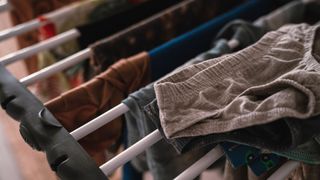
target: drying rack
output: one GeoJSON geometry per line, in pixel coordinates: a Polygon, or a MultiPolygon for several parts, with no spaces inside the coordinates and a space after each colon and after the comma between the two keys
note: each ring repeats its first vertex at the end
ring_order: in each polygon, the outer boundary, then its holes
{"type": "MultiPolygon", "coordinates": [[[[77,141],[130,110],[125,104],[120,104],[110,110],[70,133],[69,134],[47,109],[26,87],[30,85],[87,59],[91,54],[90,49],[83,50],[61,61],[28,76],[18,80],[5,68],[5,66],[34,54],[43,50],[48,49],[80,36],[79,32],[75,30],[70,30],[40,43],[0,58],[0,100],[2,108],[13,118],[20,122],[20,133],[27,143],[34,148],[45,152],[50,166],[58,175],[61,179],[106,179],[112,172],[138,155],[163,138],[157,129],[112,159],[98,168],[93,161],[79,144],[77,141]]],[[[221,157],[224,155],[222,148],[218,145],[174,179],[176,180],[182,180],[195,178],[221,157]]],[[[33,20],[0,32],[0,41],[40,27],[44,24],[38,20],[33,20]]],[[[283,165],[273,174],[267,180],[283,179],[293,170],[299,166],[299,162],[293,161],[289,161],[283,165]]],[[[45,15],[53,20],[62,16],[67,13],[68,8],[64,8],[45,15]]],[[[0,12],[10,9],[10,4],[6,1],[0,2],[0,12]]],[[[238,41],[232,40],[227,44],[232,48],[238,45],[238,41]]]]}
{"type": "MultiPolygon", "coordinates": [[[[51,168],[56,171],[59,177],[69,179],[77,177],[77,179],[99,179],[105,177],[102,172],[106,175],[110,175],[115,170],[129,161],[163,138],[157,129],[100,167],[101,172],[84,150],[76,141],[92,132],[128,111],[129,109],[123,103],[117,106],[86,124],[75,130],[69,134],[53,116],[33,94],[21,82],[16,79],[5,68],[1,63],[0,68],[0,93],[1,91],[0,99],[2,108],[12,117],[20,121],[20,133],[28,144],[38,150],[45,151],[51,168]]],[[[203,157],[177,177],[176,180],[192,179],[200,174],[223,155],[223,151],[218,145],[203,157]]],[[[290,161],[285,164],[269,178],[271,180],[282,179],[298,166],[298,162],[290,161]]],[[[32,74],[29,76],[37,77],[32,74]]],[[[53,72],[58,72],[58,69],[53,72]]]]}

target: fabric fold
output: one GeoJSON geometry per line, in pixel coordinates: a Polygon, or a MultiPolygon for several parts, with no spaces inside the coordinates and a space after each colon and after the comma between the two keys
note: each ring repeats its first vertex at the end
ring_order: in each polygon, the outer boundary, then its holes
{"type": "MultiPolygon", "coordinates": [[[[132,92],[144,86],[150,82],[149,56],[145,51],[127,59],[123,59],[114,64],[107,70],[79,87],[73,89],[50,101],[45,105],[63,126],[70,132],[95,118],[117,105],[132,92]]],[[[111,148],[116,145],[122,132],[122,117],[119,117],[79,141],[91,156],[101,155],[95,159],[99,165],[107,159],[104,158],[106,149],[111,148]]]]}
{"type": "Polygon", "coordinates": [[[283,27],[267,34],[255,44],[236,53],[225,56],[188,67],[175,74],[156,83],[155,90],[160,112],[161,124],[167,138],[185,137],[206,135],[212,133],[220,133],[266,123],[288,117],[305,119],[319,114],[320,110],[317,110],[320,92],[313,87],[319,81],[320,75],[318,71],[320,65],[312,54],[312,50],[315,39],[318,26],[311,26],[304,24],[283,27]],[[259,94],[251,94],[255,89],[259,94]],[[191,76],[187,75],[192,71],[191,76]]]}

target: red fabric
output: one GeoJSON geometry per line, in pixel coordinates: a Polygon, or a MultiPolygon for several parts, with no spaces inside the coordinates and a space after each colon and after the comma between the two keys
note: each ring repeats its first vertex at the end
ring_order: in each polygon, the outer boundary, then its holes
{"type": "Polygon", "coordinates": [[[39,28],[40,38],[42,40],[43,40],[53,37],[57,34],[55,24],[53,23],[45,17],[44,16],[40,16],[39,18],[38,16],[38,20],[41,22],[45,24],[46,25],[44,25],[39,28]]]}

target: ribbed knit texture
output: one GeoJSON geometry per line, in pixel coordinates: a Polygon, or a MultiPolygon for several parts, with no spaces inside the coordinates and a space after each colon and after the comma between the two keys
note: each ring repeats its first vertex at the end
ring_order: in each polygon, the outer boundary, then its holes
{"type": "Polygon", "coordinates": [[[316,34],[317,26],[310,26],[305,24],[285,26],[276,31],[270,32],[255,44],[236,53],[188,67],[156,83],[155,90],[160,112],[161,125],[167,138],[197,136],[230,131],[255,125],[268,123],[281,118],[288,117],[303,119],[320,114],[320,91],[317,87],[320,81],[320,65],[313,54],[320,38],[316,34]]]}

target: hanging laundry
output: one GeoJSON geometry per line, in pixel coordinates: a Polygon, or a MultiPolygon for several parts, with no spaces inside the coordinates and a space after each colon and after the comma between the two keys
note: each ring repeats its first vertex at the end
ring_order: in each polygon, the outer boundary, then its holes
{"type": "MultiPolygon", "coordinates": [[[[161,140],[151,147],[147,149],[145,153],[139,155],[130,162],[138,171],[143,172],[150,170],[155,180],[160,179],[172,179],[175,177],[185,169],[191,165],[206,153],[210,148],[202,149],[192,152],[186,153],[179,155],[172,146],[165,141],[161,140]]],[[[130,111],[125,114],[128,143],[129,147],[130,146],[156,129],[155,125],[150,120],[149,118],[144,115],[143,111],[143,107],[151,101],[155,97],[152,83],[146,87],[132,94],[122,102],[129,107],[130,111]]]]}
{"type": "Polygon", "coordinates": [[[162,0],[151,0],[153,1],[148,1],[135,5],[128,5],[121,8],[116,8],[116,12],[115,14],[91,23],[80,26],[77,27],[77,30],[83,35],[78,38],[78,42],[81,48],[87,48],[91,44],[103,38],[105,38],[127,28],[132,25],[141,21],[155,14],[180,2],[179,0],[169,0],[164,1],[162,0]]]}
{"type": "MultiPolygon", "coordinates": [[[[207,149],[203,149],[199,151],[187,153],[183,155],[179,155],[165,142],[162,140],[141,155],[131,161],[135,168],[142,172],[147,171],[149,168],[155,179],[172,179],[180,173],[184,169],[197,160],[199,156],[209,150],[207,149]],[[171,153],[162,154],[162,149],[166,149],[166,151],[171,153]],[[182,160],[185,163],[181,163],[182,160]]],[[[202,41],[193,42],[192,40],[197,39],[205,40],[209,37],[213,37],[215,32],[219,29],[220,25],[216,20],[211,20],[213,21],[206,24],[181,37],[173,42],[169,42],[150,52],[150,55],[152,59],[151,64],[158,64],[152,67],[158,72],[152,71],[152,75],[154,72],[160,74],[159,76],[163,76],[167,71],[165,65],[171,65],[165,62],[171,59],[171,55],[192,50],[196,52],[192,47],[194,46],[199,47],[197,43],[202,41]],[[202,36],[202,33],[207,31],[206,36],[202,36]],[[163,66],[163,67],[160,72],[158,68],[163,66]],[[180,50],[174,49],[180,46],[180,50]]],[[[129,146],[133,144],[146,135],[156,129],[155,126],[151,123],[150,118],[144,115],[143,107],[152,101],[155,97],[152,83],[146,87],[130,95],[123,103],[127,105],[130,110],[125,114],[126,120],[129,146]]],[[[232,52],[225,41],[219,41],[213,50],[207,53],[212,57],[216,54],[217,57],[225,53],[232,52]]],[[[250,9],[251,6],[244,8],[237,14],[230,13],[224,16],[226,21],[228,18],[245,16],[246,8],[250,9]]],[[[203,54],[191,61],[190,64],[202,61],[204,61],[206,56],[203,54]]],[[[268,9],[260,9],[256,11],[256,15],[264,12],[268,9]]],[[[175,64],[184,62],[182,57],[180,61],[169,61],[175,64]]],[[[270,7],[270,4],[264,4],[264,6],[258,6],[251,9],[257,9],[257,7],[270,7]]]]}
{"type": "Polygon", "coordinates": [[[255,24],[262,27],[266,27],[268,32],[269,31],[275,30],[286,24],[297,23],[301,23],[305,22],[306,23],[313,24],[319,21],[319,17],[320,13],[317,9],[318,9],[320,5],[319,1],[315,0],[307,1],[303,1],[295,0],[279,8],[267,15],[263,16],[256,20],[255,24]]]}
{"type": "MultiPolygon", "coordinates": [[[[313,157],[311,158],[307,158],[309,159],[309,163],[314,163],[315,163],[316,159],[314,158],[317,156],[315,156],[318,149],[311,148],[307,146],[305,146],[303,150],[301,150],[294,154],[295,153],[291,153],[291,156],[288,157],[293,158],[295,155],[295,158],[303,161],[307,161],[302,158],[306,157],[313,157]],[[315,155],[311,154],[308,151],[309,148],[309,151],[313,152],[314,154],[315,155]],[[305,152],[305,155],[300,154],[301,152],[305,152]],[[312,159],[314,160],[311,162],[310,161],[312,159]]],[[[313,127],[315,128],[317,128],[312,131],[312,125],[304,130],[304,132],[310,131],[313,132],[313,133],[317,131],[318,127],[318,126],[313,127]]],[[[299,120],[296,122],[302,123],[301,120],[299,120]]],[[[282,129],[283,131],[283,128],[279,127],[276,129],[282,129]]],[[[239,136],[239,133],[235,133],[235,135],[239,136]]],[[[201,138],[204,142],[205,140],[204,141],[202,136],[201,138]]],[[[295,127],[301,127],[301,125],[295,127]]],[[[273,135],[275,134],[271,133],[269,134],[273,135]]],[[[266,139],[270,138],[268,137],[264,138],[266,139]]],[[[293,120],[290,121],[291,124],[291,121],[295,121],[293,120]]],[[[310,121],[312,120],[308,120],[308,122],[310,121]]],[[[312,121],[316,123],[318,122],[312,121]]],[[[301,134],[299,137],[301,138],[301,134]]],[[[297,130],[292,131],[294,132],[297,130]]],[[[251,137],[247,138],[250,139],[250,138],[251,137]]],[[[213,140],[212,138],[211,142],[213,140]]],[[[216,139],[218,138],[213,138],[216,139]]],[[[315,125],[314,123],[313,125],[315,125]]],[[[271,135],[270,137],[272,137],[271,135]]],[[[290,154],[289,152],[288,154],[290,154]]],[[[315,51],[316,53],[316,50],[315,51]]],[[[272,145],[272,142],[271,143],[272,145]]]]}
{"type": "MultiPolygon", "coordinates": [[[[223,147],[227,161],[223,159],[210,167],[224,165],[224,180],[247,179],[251,180],[266,179],[287,159],[301,161],[301,166],[291,173],[288,179],[319,179],[320,149],[319,115],[320,93],[318,86],[320,78],[320,70],[319,9],[320,3],[315,1],[294,1],[251,23],[243,20],[237,20],[227,23],[236,18],[252,20],[276,7],[275,1],[250,0],[241,6],[214,19],[170,41],[174,37],[183,33],[210,16],[215,16],[223,8],[229,9],[240,2],[227,3],[203,0],[169,1],[154,0],[139,4],[141,0],[108,0],[105,4],[98,0],[90,0],[98,3],[80,17],[75,18],[83,19],[83,23],[78,25],[60,20],[67,26],[51,23],[45,16],[40,19],[49,23],[40,30],[44,39],[51,37],[65,27],[76,28],[83,36],[65,45],[43,53],[39,57],[44,59],[39,64],[53,63],[73,52],[91,45],[92,55],[90,68],[94,68],[99,75],[85,74],[90,81],[81,85],[83,81],[83,63],[52,77],[45,88],[49,93],[44,95],[48,97],[53,93],[57,95],[73,86],[74,88],[45,104],[66,129],[70,132],[97,117],[121,102],[131,110],[125,113],[125,125],[122,117],[117,118],[79,141],[99,166],[109,158],[110,152],[115,154],[122,142],[127,148],[158,128],[163,138],[129,163],[136,176],[128,177],[127,164],[124,168],[123,179],[142,179],[142,172],[150,171],[155,179],[173,179],[218,144],[223,147]],[[141,17],[130,17],[132,12],[141,12],[141,17]],[[230,46],[229,39],[236,43],[237,47],[230,46]],[[209,6],[200,8],[205,3],[212,4],[215,8],[209,6]],[[115,27],[105,22],[114,23],[115,27]],[[99,20],[100,14],[105,17],[99,20]],[[237,160],[235,169],[234,158],[237,160]],[[159,13],[147,19],[156,12],[159,13]],[[97,43],[99,38],[105,38],[97,43]],[[229,151],[228,146],[234,148],[229,151]],[[114,52],[109,51],[116,48],[114,52]]],[[[12,115],[26,114],[21,109],[19,101],[12,96],[1,105],[12,115]]],[[[23,131],[23,136],[29,144],[37,148],[37,139],[23,131]]],[[[57,163],[48,156],[49,164],[55,168],[57,163]]],[[[39,116],[42,121],[44,116],[33,112],[31,107],[30,115],[39,116]]]]}
{"type": "MultiPolygon", "coordinates": [[[[293,1],[276,10],[269,14],[258,19],[256,23],[260,25],[260,26],[269,27],[269,30],[273,30],[278,28],[283,25],[284,22],[289,23],[296,23],[307,22],[313,24],[319,20],[319,11],[316,9],[319,9],[319,1],[305,1],[307,2],[299,1],[293,1]]],[[[304,144],[305,145],[298,146],[297,150],[293,150],[297,153],[288,153],[292,156],[281,154],[281,155],[298,160],[304,160],[304,162],[315,162],[311,159],[319,159],[319,156],[317,154],[319,147],[317,137],[315,138],[304,144]],[[314,150],[309,151],[313,148],[314,150]],[[302,153],[299,155],[297,154],[302,153]]],[[[303,163],[301,163],[300,167],[292,173],[287,179],[319,179],[320,175],[319,174],[319,169],[318,165],[310,165],[303,163]]],[[[251,177],[243,176],[244,180],[245,179],[255,180],[251,177]]],[[[233,179],[239,179],[240,176],[235,175],[233,179]]]]}
{"type": "Polygon", "coordinates": [[[237,49],[242,49],[252,44],[257,41],[267,32],[265,28],[259,27],[252,24],[248,22],[241,20],[234,20],[224,26],[219,32],[215,38],[216,40],[214,41],[213,48],[206,52],[197,56],[196,59],[202,60],[204,59],[206,60],[216,58],[221,56],[221,55],[230,53],[239,50],[237,49]],[[227,40],[232,40],[230,39],[238,41],[238,45],[235,49],[231,50],[229,46],[227,40]]]}
{"type": "MultiPolygon", "coordinates": [[[[42,21],[48,23],[47,25],[43,26],[39,29],[40,35],[40,39],[43,40],[47,39],[71,29],[79,25],[84,24],[88,22],[88,14],[104,2],[101,0],[90,0],[88,1],[80,2],[69,7],[70,12],[64,17],[53,23],[48,19],[45,16],[38,18],[42,21]]],[[[77,86],[83,82],[82,75],[81,66],[78,65],[69,70],[65,73],[61,72],[56,74],[52,76],[46,81],[38,82],[36,85],[36,93],[43,101],[47,101],[57,96],[63,92],[73,87],[77,86]]],[[[38,54],[37,67],[38,70],[42,69],[53,64],[62,59],[75,53],[80,49],[75,39],[70,41],[50,50],[43,51],[38,54]]]]}
{"type": "MultiPolygon", "coordinates": [[[[162,140],[155,145],[151,147],[146,151],[146,155],[140,155],[130,162],[141,172],[147,171],[149,169],[150,169],[155,179],[172,179],[192,164],[206,153],[211,147],[206,148],[191,152],[179,155],[166,141],[162,140]],[[160,153],[164,151],[168,153],[160,153]]],[[[128,140],[129,146],[133,144],[143,137],[155,130],[156,128],[150,120],[150,118],[144,114],[143,107],[155,98],[153,83],[128,96],[123,102],[125,104],[129,107],[130,111],[128,111],[125,115],[128,134],[128,140]]],[[[223,45],[226,45],[222,43],[216,46],[216,50],[211,50],[210,53],[217,52],[217,56],[225,51],[230,52],[230,48],[226,48],[223,51],[223,45]]],[[[190,65],[196,63],[206,60],[206,59],[200,60],[200,56],[199,56],[185,64],[190,65]]]]}
{"type": "MultiPolygon", "coordinates": [[[[23,0],[25,1],[17,0],[10,0],[10,4],[13,8],[10,11],[10,16],[14,25],[17,25],[26,22],[46,13],[50,12],[62,7],[81,0],[62,0],[64,1],[56,0],[23,0]]],[[[37,43],[39,41],[37,32],[30,32],[25,34],[24,34],[17,37],[19,48],[24,48],[32,45],[37,43]]],[[[25,62],[27,66],[29,73],[33,73],[33,72],[37,71],[37,59],[35,56],[26,59],[25,62]]]]}
{"type": "MultiPolygon", "coordinates": [[[[50,102],[48,104],[50,104],[50,102]]],[[[50,109],[50,107],[49,108],[50,109]]],[[[53,111],[51,110],[51,111],[53,111]]],[[[56,114],[54,113],[54,114],[56,114]]],[[[60,119],[58,118],[58,119],[60,119]]],[[[52,102],[52,101],[51,101],[52,102]]],[[[101,159],[101,158],[100,159],[101,159]]],[[[101,161],[100,161],[101,162],[101,161]]]]}
{"type": "MultiPolygon", "coordinates": [[[[150,80],[149,58],[147,53],[141,53],[127,59],[123,59],[113,65],[107,70],[86,83],[63,94],[45,104],[45,105],[63,126],[70,132],[117,105],[130,93],[146,85],[150,80]]],[[[106,161],[105,151],[113,145],[117,145],[122,131],[122,118],[120,117],[100,128],[93,133],[84,138],[79,141],[80,143],[96,161],[100,165],[106,161]]]]}
{"type": "MultiPolygon", "coordinates": [[[[111,0],[110,1],[100,0],[90,0],[77,3],[70,6],[68,10],[68,14],[54,22],[52,22],[44,16],[39,19],[49,24],[44,26],[39,29],[40,35],[40,39],[44,40],[52,37],[56,35],[81,25],[83,25],[93,21],[98,21],[99,19],[103,19],[107,16],[98,17],[97,15],[93,16],[98,19],[90,17],[91,13],[96,12],[98,8],[107,7],[109,10],[108,16],[116,13],[120,9],[129,6],[127,1],[115,2],[111,0]]],[[[38,96],[45,102],[59,95],[63,92],[67,90],[78,86],[83,82],[83,73],[82,64],[79,64],[70,69],[52,76],[46,81],[38,82],[36,92],[38,96]]],[[[77,40],[72,40],[50,50],[47,50],[38,54],[38,70],[42,69],[54,63],[75,53],[81,49],[79,45],[77,40]]]]}
{"type": "Polygon", "coordinates": [[[231,1],[227,3],[222,1],[202,0],[188,0],[182,2],[163,11],[121,32],[95,43],[90,47],[93,52],[92,63],[97,71],[102,71],[105,69],[121,57],[127,57],[144,50],[149,50],[193,28],[206,21],[238,4],[240,1],[231,1]],[[188,18],[188,22],[184,20],[188,18]]]}
{"type": "MultiPolygon", "coordinates": [[[[199,148],[202,146],[211,145],[223,141],[231,141],[243,143],[257,147],[275,151],[274,153],[293,159],[303,161],[307,163],[318,164],[319,155],[317,152],[319,148],[319,144],[311,138],[318,134],[319,123],[316,116],[306,121],[291,119],[286,119],[282,121],[278,121],[261,126],[255,126],[230,132],[220,133],[215,133],[210,135],[191,138],[175,138],[172,143],[176,147],[178,151],[183,151],[183,148],[187,149],[196,147],[199,148]],[[293,148],[297,148],[289,151],[285,151],[293,148]],[[302,143],[306,141],[309,142],[302,143]]],[[[158,123],[158,129],[160,126],[160,122],[158,118],[159,116],[156,101],[154,101],[147,109],[153,120],[158,123]]]]}
{"type": "Polygon", "coordinates": [[[284,117],[292,117],[302,119],[317,115],[320,113],[317,109],[319,92],[309,83],[315,82],[320,78],[317,72],[320,66],[317,60],[317,26],[313,27],[303,24],[295,26],[286,26],[276,31],[269,33],[251,47],[228,56],[191,66],[155,84],[155,90],[160,111],[161,125],[164,129],[165,134],[168,138],[194,136],[225,132],[250,126],[268,123],[284,117]]]}
{"type": "MultiPolygon", "coordinates": [[[[255,27],[247,23],[239,21],[235,21],[226,25],[226,27],[218,34],[218,38],[236,39],[240,42],[242,42],[239,44],[249,45],[256,41],[258,39],[256,38],[249,38],[252,37],[259,37],[259,33],[261,35],[260,36],[269,29],[276,28],[278,28],[274,26],[272,27],[268,26],[269,22],[267,21],[273,21],[273,17],[274,18],[279,19],[279,17],[277,16],[273,16],[274,13],[271,13],[271,15],[266,16],[266,18],[263,17],[257,20],[254,24],[259,24],[256,26],[263,26],[259,28],[261,29],[260,31],[258,27],[255,27]],[[252,43],[245,43],[249,41],[251,39],[252,43]],[[261,25],[261,24],[265,24],[266,25],[261,25]],[[230,34],[234,34],[233,36],[230,34]],[[263,22],[265,23],[260,23],[263,22]],[[244,37],[246,38],[241,38],[244,37]]],[[[288,19],[282,18],[284,24],[288,23],[292,20],[293,21],[299,21],[303,18],[305,13],[301,13],[299,17],[295,19],[288,19]]],[[[275,11],[279,13],[279,10],[275,11]]],[[[294,3],[296,2],[292,3],[290,4],[296,4],[294,3]]],[[[284,7],[287,8],[287,6],[284,7]]],[[[281,13],[280,16],[282,15],[281,13]]],[[[219,40],[222,41],[224,40],[219,40]]]]}
{"type": "Polygon", "coordinates": [[[265,1],[260,1],[250,0],[232,11],[228,12],[209,21],[195,29],[180,36],[180,37],[173,40],[150,51],[150,56],[152,57],[151,66],[152,69],[157,69],[157,71],[153,71],[152,76],[152,80],[155,81],[161,78],[165,75],[169,73],[187,61],[193,58],[202,52],[209,50],[213,39],[218,31],[222,28],[224,24],[237,18],[242,18],[248,20],[253,20],[264,14],[277,7],[273,2],[265,1]],[[169,62],[171,63],[164,63],[169,62]]]}
{"type": "MultiPolygon", "coordinates": [[[[221,55],[230,53],[236,50],[237,49],[241,49],[252,44],[258,40],[268,31],[264,30],[268,28],[269,27],[261,27],[255,26],[247,22],[240,20],[235,20],[225,25],[217,35],[216,39],[214,42],[213,48],[206,52],[201,54],[194,59],[198,61],[203,61],[212,58],[220,57],[221,55]],[[227,39],[233,39],[239,42],[238,46],[235,50],[231,50],[227,43],[227,39]]],[[[157,109],[157,107],[151,107],[148,109],[157,109]]],[[[184,151],[182,150],[184,149],[176,149],[180,152],[184,151]]],[[[155,105],[158,103],[154,102],[153,104],[155,105]]],[[[154,116],[158,118],[158,115],[154,116]]],[[[180,147],[185,147],[183,146],[177,146],[180,147]]]]}
{"type": "MultiPolygon", "coordinates": [[[[303,22],[305,21],[313,23],[316,20],[309,21],[311,20],[308,20],[310,16],[307,16],[307,14],[312,15],[310,14],[314,15],[311,17],[316,17],[317,11],[309,7],[317,7],[320,5],[313,2],[312,2],[307,6],[301,2],[297,2],[293,2],[286,6],[284,8],[288,8],[296,4],[300,5],[304,5],[301,7],[304,7],[304,11],[300,12],[299,11],[299,16],[294,17],[296,18],[291,18],[287,17],[287,19],[285,18],[281,18],[287,11],[278,11],[280,10],[275,11],[279,14],[274,15],[274,13],[265,17],[262,17],[254,23],[261,27],[262,27],[267,31],[277,28],[283,24],[289,23],[292,22],[303,22]],[[278,24],[276,25],[271,25],[274,17],[277,20],[281,19],[282,22],[278,22],[278,24]],[[281,12],[283,13],[278,13],[281,12]],[[279,16],[281,17],[276,17],[279,16]]],[[[225,36],[229,33],[229,37],[233,34],[236,34],[231,32],[227,33],[222,31],[223,36],[225,36]]],[[[245,35],[239,35],[238,38],[241,37],[249,37],[245,35]]],[[[232,28],[235,28],[236,22],[235,25],[229,25],[230,27],[235,26],[232,28]]],[[[236,177],[240,178],[241,177],[237,175],[233,176],[236,177]]],[[[251,175],[250,179],[253,179],[251,178],[256,176],[252,175],[254,176],[251,175]]],[[[199,143],[196,145],[195,143],[195,147],[196,146],[201,145],[199,143]]],[[[246,175],[244,179],[249,179],[246,175]]],[[[204,137],[201,137],[197,139],[199,140],[204,137]]],[[[259,133],[262,134],[261,132],[265,132],[263,130],[259,133]]],[[[241,38],[244,40],[247,38],[241,38]]],[[[276,127],[278,129],[282,127],[276,127]]],[[[224,173],[228,175],[228,172],[224,173]]],[[[227,38],[228,39],[233,39],[231,38],[227,38]]],[[[249,36],[250,38],[250,34],[249,32],[249,36]]],[[[209,52],[209,56],[210,58],[210,54],[209,52]]],[[[292,129],[293,131],[294,133],[294,129],[292,129]]],[[[268,139],[269,137],[265,138],[268,139]]],[[[201,142],[205,142],[205,139],[204,141],[201,142]]],[[[293,12],[295,11],[290,11],[293,12]]],[[[257,31],[252,31],[255,32],[257,31]]]]}
{"type": "MultiPolygon", "coordinates": [[[[275,153],[289,158],[314,164],[319,164],[319,153],[316,152],[319,150],[319,145],[313,137],[318,134],[318,129],[319,125],[318,116],[313,118],[310,118],[305,122],[298,119],[285,119],[259,126],[255,126],[224,133],[219,133],[191,138],[176,138],[172,140],[167,140],[175,147],[178,152],[184,152],[192,149],[204,147],[226,141],[239,142],[237,143],[245,144],[264,149],[271,150],[275,153]],[[305,141],[309,142],[304,143],[305,141]],[[290,151],[283,151],[288,150],[290,151]]],[[[148,113],[148,117],[157,123],[157,127],[161,130],[159,116],[156,101],[153,101],[146,109],[148,113]]]]}

